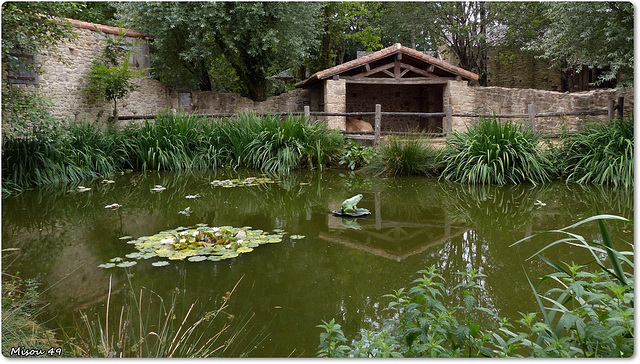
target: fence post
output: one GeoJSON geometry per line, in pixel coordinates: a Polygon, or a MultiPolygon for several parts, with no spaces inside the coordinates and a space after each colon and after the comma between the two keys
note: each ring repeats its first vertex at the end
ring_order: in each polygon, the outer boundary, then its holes
{"type": "Polygon", "coordinates": [[[621,121],[623,118],[623,111],[624,101],[624,97],[619,97],[618,100],[617,104],[618,112],[618,117],[621,121]]]}
{"type": "Polygon", "coordinates": [[[379,146],[380,137],[381,121],[381,105],[376,103],[375,108],[375,115],[374,136],[374,146],[375,150],[378,150],[379,146]]]}
{"type": "Polygon", "coordinates": [[[445,120],[446,126],[445,124],[446,137],[449,137],[452,131],[452,106],[447,104],[445,112],[446,116],[445,115],[445,120]]]}
{"type": "Polygon", "coordinates": [[[309,105],[305,105],[304,108],[304,113],[306,119],[307,117],[307,120],[310,116],[310,107],[309,105]]]}
{"type": "Polygon", "coordinates": [[[608,119],[611,120],[615,117],[615,113],[616,105],[615,100],[611,99],[610,101],[609,99],[608,110],[608,119]]]}
{"type": "Polygon", "coordinates": [[[533,132],[536,132],[535,110],[535,107],[533,103],[529,104],[528,105],[528,118],[533,132]]]}

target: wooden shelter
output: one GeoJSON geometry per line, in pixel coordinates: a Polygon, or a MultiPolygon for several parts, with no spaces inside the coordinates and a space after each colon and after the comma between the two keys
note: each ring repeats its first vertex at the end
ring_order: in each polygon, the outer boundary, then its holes
{"type": "MultiPolygon", "coordinates": [[[[449,81],[478,80],[478,75],[416,50],[397,44],[334,67],[317,72],[305,80],[298,83],[296,87],[310,89],[310,111],[335,113],[372,112],[375,104],[381,104],[383,112],[442,113],[450,101],[446,98],[449,81]]],[[[432,132],[443,132],[443,117],[417,117],[398,116],[383,118],[381,130],[390,131],[418,130],[432,132]]],[[[345,116],[329,116],[329,127],[345,129],[345,116]]],[[[365,116],[361,118],[373,125],[373,116],[365,116]]]]}

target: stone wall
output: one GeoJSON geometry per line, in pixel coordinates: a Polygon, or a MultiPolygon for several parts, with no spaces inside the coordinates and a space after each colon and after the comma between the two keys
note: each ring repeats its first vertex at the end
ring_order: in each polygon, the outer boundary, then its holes
{"type": "Polygon", "coordinates": [[[237,94],[231,94],[212,91],[191,91],[191,100],[189,106],[183,108],[185,111],[190,112],[196,111],[204,114],[227,113],[234,113],[249,110],[259,112],[302,112],[305,105],[309,105],[309,90],[302,89],[298,89],[277,96],[271,97],[264,101],[258,102],[252,100],[241,96],[237,94]]]}
{"type": "MultiPolygon", "coordinates": [[[[453,113],[510,114],[527,114],[529,104],[534,103],[536,113],[588,110],[606,110],[611,99],[617,99],[620,95],[625,98],[624,111],[625,115],[633,115],[633,89],[603,89],[572,93],[564,93],[553,91],[496,87],[477,87],[469,86],[463,81],[451,81],[445,89],[445,105],[450,103],[453,113]]],[[[606,114],[595,116],[584,115],[576,116],[536,117],[537,131],[543,134],[550,134],[580,131],[588,120],[606,120],[606,114]]],[[[478,118],[453,117],[453,130],[466,130],[468,125],[477,122],[478,118]]],[[[527,119],[514,119],[525,124],[527,119]]]]}
{"type": "MultiPolygon", "coordinates": [[[[40,94],[51,99],[53,103],[52,111],[55,116],[72,121],[105,121],[112,113],[113,104],[87,91],[88,83],[85,76],[89,73],[93,61],[101,55],[104,47],[103,34],[89,29],[75,28],[78,38],[58,45],[55,56],[43,57],[39,59],[42,70],[39,79],[38,85],[32,87],[40,94]]],[[[134,82],[139,85],[139,90],[135,91],[119,103],[118,110],[121,115],[145,115],[154,114],[159,110],[170,105],[175,92],[158,81],[151,79],[139,79],[134,82]]]]}
{"type": "Polygon", "coordinates": [[[525,89],[535,89],[557,91],[561,91],[562,87],[562,76],[559,67],[550,67],[549,61],[535,58],[534,54],[526,52],[517,52],[512,58],[500,57],[499,48],[489,52],[487,66],[488,73],[487,82],[488,86],[505,87],[525,89]]]}

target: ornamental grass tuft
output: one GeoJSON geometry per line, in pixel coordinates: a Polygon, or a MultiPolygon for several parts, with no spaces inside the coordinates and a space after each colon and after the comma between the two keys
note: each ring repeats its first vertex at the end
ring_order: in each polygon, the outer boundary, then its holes
{"type": "Polygon", "coordinates": [[[566,177],[568,182],[575,182],[581,184],[593,183],[595,184],[619,186],[626,188],[633,188],[634,184],[633,150],[634,146],[634,126],[633,119],[625,120],[616,119],[609,124],[593,126],[566,139],[561,148],[561,152],[564,157],[563,173],[566,177]]]}
{"type": "Polygon", "coordinates": [[[443,154],[442,162],[445,166],[441,176],[444,180],[473,184],[515,184],[527,182],[535,184],[549,181],[552,176],[552,164],[539,146],[538,139],[533,132],[517,124],[511,122],[501,123],[497,118],[485,119],[481,118],[477,124],[469,127],[467,132],[454,132],[448,142],[443,154]]]}
{"type": "Polygon", "coordinates": [[[416,175],[433,176],[437,175],[437,154],[434,148],[430,145],[428,141],[420,137],[414,136],[405,137],[389,136],[380,147],[378,158],[369,165],[365,170],[376,175],[398,176],[403,175],[416,175]]]}

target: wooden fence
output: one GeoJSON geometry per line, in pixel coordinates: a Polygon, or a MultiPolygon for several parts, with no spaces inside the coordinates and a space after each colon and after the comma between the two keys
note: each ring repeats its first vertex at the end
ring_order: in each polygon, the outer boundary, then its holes
{"type": "MultiPolygon", "coordinates": [[[[435,137],[448,137],[452,131],[453,117],[478,118],[482,117],[489,118],[496,117],[502,119],[527,119],[530,126],[534,132],[538,131],[536,118],[578,115],[607,115],[609,119],[617,118],[622,119],[623,115],[624,98],[620,97],[616,100],[610,100],[607,109],[583,110],[537,113],[533,103],[528,105],[528,112],[521,114],[493,114],[471,113],[457,113],[453,112],[451,105],[447,105],[444,112],[425,113],[417,112],[383,112],[380,104],[376,104],[374,112],[349,112],[343,113],[321,112],[311,112],[309,106],[304,106],[304,112],[271,112],[255,113],[259,116],[273,115],[277,116],[298,115],[303,115],[309,118],[313,116],[374,116],[374,131],[342,131],[343,134],[354,135],[374,135],[374,146],[378,146],[381,135],[417,135],[435,137]],[[380,130],[383,116],[394,117],[445,117],[444,131],[440,133],[429,133],[385,131],[380,130]]],[[[117,120],[127,120],[154,119],[156,116],[133,115],[135,116],[120,116],[117,120]]],[[[212,114],[199,114],[205,117],[231,117],[239,115],[239,113],[216,113],[212,114]]],[[[542,135],[540,136],[550,138],[558,137],[557,134],[542,135]]]]}

